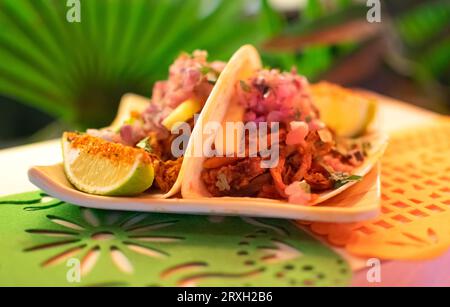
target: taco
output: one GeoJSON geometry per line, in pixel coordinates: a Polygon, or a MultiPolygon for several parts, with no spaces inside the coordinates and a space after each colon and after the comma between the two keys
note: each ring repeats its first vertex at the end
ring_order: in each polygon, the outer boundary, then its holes
{"type": "MultiPolygon", "coordinates": [[[[129,155],[145,155],[144,163],[150,163],[152,167],[150,183],[152,184],[151,191],[157,197],[169,197],[179,193],[183,168],[186,162],[183,156],[183,152],[175,154],[172,147],[173,143],[182,133],[186,133],[185,129],[178,129],[183,122],[192,131],[196,117],[201,111],[226,64],[219,61],[207,62],[207,52],[198,50],[190,54],[184,53],[180,55],[170,67],[168,79],[156,82],[153,87],[151,100],[138,110],[127,112],[127,118],[116,119],[111,127],[103,129],[89,129],[83,134],[66,133],[62,141],[69,146],[74,139],[81,138],[77,144],[84,144],[81,149],[87,152],[93,152],[89,146],[96,146],[97,151],[112,151],[121,159],[120,155],[126,151],[129,155]],[[130,147],[137,150],[122,150],[121,146],[130,147]]],[[[124,99],[142,99],[142,96],[128,95],[124,99]]],[[[97,166],[93,164],[92,168],[84,167],[85,172],[90,171],[97,166]]],[[[107,156],[103,153],[98,152],[103,157],[107,156]]],[[[65,175],[68,175],[67,166],[65,175]]],[[[143,101],[139,101],[141,106],[143,101]]],[[[74,184],[73,180],[68,179],[74,184]]]]}
{"type": "Polygon", "coordinates": [[[321,84],[317,95],[313,95],[312,87],[304,76],[299,75],[296,70],[285,72],[275,69],[263,69],[258,52],[251,46],[246,45],[236,52],[224,70],[215,90],[211,95],[210,102],[203,112],[202,123],[194,128],[198,131],[195,138],[201,139],[203,150],[201,156],[193,155],[185,171],[190,174],[183,179],[182,198],[225,197],[237,198],[242,197],[282,200],[292,203],[306,205],[317,204],[343,191],[366,175],[382,154],[386,146],[386,137],[367,128],[358,138],[337,135],[336,131],[321,120],[320,113],[315,103],[315,99],[328,99],[325,88],[329,87],[329,97],[337,91],[342,95],[360,95],[354,92],[332,85],[321,84]],[[222,123],[216,130],[205,127],[214,122],[222,123]],[[275,163],[266,163],[273,158],[267,152],[276,155],[275,163]],[[231,123],[234,131],[224,127],[231,123]],[[247,127],[253,127],[254,131],[247,127]]]}

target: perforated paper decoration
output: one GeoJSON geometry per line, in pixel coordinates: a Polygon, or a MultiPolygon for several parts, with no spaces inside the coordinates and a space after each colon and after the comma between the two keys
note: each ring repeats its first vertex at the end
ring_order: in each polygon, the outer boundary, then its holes
{"type": "Polygon", "coordinates": [[[348,285],[351,277],[349,266],[342,258],[288,221],[229,217],[215,217],[106,211],[81,208],[53,199],[40,192],[32,192],[0,198],[0,285],[115,286],[336,286],[348,285]],[[82,280],[76,282],[78,275],[82,280]]]}
{"type": "Polygon", "coordinates": [[[324,236],[332,244],[345,247],[347,251],[358,256],[373,257],[388,259],[426,259],[436,257],[450,248],[450,121],[444,120],[433,124],[397,133],[391,137],[390,144],[382,161],[382,213],[380,217],[372,221],[348,224],[318,223],[308,223],[311,230],[315,233],[324,236]]]}

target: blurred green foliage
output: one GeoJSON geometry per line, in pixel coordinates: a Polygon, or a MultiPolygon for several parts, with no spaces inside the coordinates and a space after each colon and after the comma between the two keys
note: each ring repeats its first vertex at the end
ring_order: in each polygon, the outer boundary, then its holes
{"type": "MultiPolygon", "coordinates": [[[[200,49],[207,49],[211,59],[226,60],[241,44],[250,43],[259,46],[268,39],[279,34],[298,36],[314,33],[323,28],[330,28],[352,19],[364,16],[367,9],[364,3],[347,0],[335,0],[331,10],[322,0],[308,0],[305,8],[299,12],[294,20],[273,10],[266,0],[81,0],[81,23],[69,23],[66,19],[68,8],[65,0],[0,0],[0,91],[0,95],[36,108],[76,128],[97,127],[107,124],[115,114],[118,102],[124,93],[129,92],[150,96],[153,82],[166,78],[168,67],[179,52],[200,49]]],[[[394,18],[393,24],[403,44],[405,56],[413,67],[410,71],[419,82],[438,80],[448,85],[450,61],[450,37],[448,31],[450,20],[450,5],[448,0],[440,1],[429,1],[394,18]]],[[[261,51],[265,65],[287,69],[296,66],[300,72],[315,81],[328,71],[341,59],[350,55],[360,47],[358,43],[345,42],[332,45],[311,45],[298,50],[282,52],[261,51]]]]}
{"type": "MultiPolygon", "coordinates": [[[[357,18],[365,17],[368,8],[363,4],[359,3],[355,3],[350,0],[336,0],[332,8],[325,6],[324,1],[316,0],[308,0],[304,9],[300,10],[295,21],[288,22],[287,18],[277,17],[282,19],[278,23],[278,27],[273,29],[273,33],[277,35],[281,34],[295,37],[315,33],[322,29],[331,28],[339,25],[347,21],[357,18]]],[[[317,81],[321,75],[334,66],[339,60],[355,51],[358,45],[351,42],[343,42],[335,45],[325,45],[321,44],[305,46],[299,50],[286,51],[282,52],[263,52],[262,55],[264,60],[267,65],[275,67],[280,67],[284,69],[297,68],[299,72],[307,77],[312,81],[317,81]]]]}
{"type": "MultiPolygon", "coordinates": [[[[401,59],[401,65],[388,61],[394,70],[401,67],[398,72],[412,78],[425,87],[431,84],[438,84],[439,90],[434,87],[434,91],[447,91],[443,87],[449,90],[450,80],[450,0],[428,0],[416,5],[418,1],[406,0],[400,3],[396,0],[387,0],[382,2],[382,21],[385,27],[383,35],[386,40],[396,39],[400,43],[385,52],[397,55],[395,59],[401,59]]],[[[284,26],[277,28],[277,34],[281,33],[293,36],[301,36],[306,34],[317,33],[321,29],[332,28],[354,19],[365,18],[368,9],[364,2],[359,1],[345,0],[326,1],[322,0],[308,0],[304,9],[299,12],[299,16],[294,22],[279,22],[284,26]]],[[[356,51],[363,46],[364,42],[344,42],[333,45],[319,45],[306,46],[300,50],[291,52],[263,53],[265,62],[272,66],[281,67],[285,69],[296,66],[300,72],[313,81],[320,79],[321,75],[331,69],[339,60],[352,55],[356,51]]]]}
{"type": "Polygon", "coordinates": [[[400,15],[395,21],[395,25],[398,30],[398,33],[405,46],[405,55],[411,62],[413,74],[418,81],[427,82],[438,80],[450,87],[450,1],[446,0],[439,0],[437,1],[430,1],[413,8],[400,15]]]}
{"type": "Polygon", "coordinates": [[[259,1],[223,0],[81,0],[81,23],[69,23],[66,19],[68,8],[65,0],[0,0],[0,90],[0,94],[32,106],[79,128],[106,125],[115,114],[118,101],[125,92],[133,92],[150,96],[153,81],[166,78],[168,66],[181,51],[191,51],[195,49],[207,49],[211,59],[226,59],[243,43],[258,44],[272,32],[267,19],[271,20],[269,8],[266,4],[263,10],[258,10],[259,1]]]}

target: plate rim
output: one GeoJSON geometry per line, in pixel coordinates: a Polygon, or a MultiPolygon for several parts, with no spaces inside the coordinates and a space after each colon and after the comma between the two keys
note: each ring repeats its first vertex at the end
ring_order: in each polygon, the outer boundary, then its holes
{"type": "Polygon", "coordinates": [[[30,168],[28,172],[29,180],[35,185],[49,195],[73,205],[90,208],[123,211],[155,212],[168,213],[210,215],[241,216],[289,219],[309,221],[349,223],[375,218],[381,210],[380,201],[380,191],[381,187],[380,178],[380,169],[377,165],[375,187],[377,196],[372,204],[359,207],[321,206],[302,206],[279,201],[269,200],[265,201],[252,198],[235,200],[231,197],[219,197],[199,199],[173,198],[161,199],[162,198],[123,197],[103,196],[87,194],[55,181],[47,170],[59,168],[63,170],[62,163],[49,166],[35,166],[30,168]]]}

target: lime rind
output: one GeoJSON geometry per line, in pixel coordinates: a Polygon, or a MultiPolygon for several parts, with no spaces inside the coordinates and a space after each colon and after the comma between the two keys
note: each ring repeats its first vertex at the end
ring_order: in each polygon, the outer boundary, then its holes
{"type": "Polygon", "coordinates": [[[105,195],[116,196],[131,196],[135,195],[140,194],[148,189],[152,186],[154,178],[154,169],[151,164],[142,164],[140,163],[135,169],[131,177],[129,177],[123,185],[105,194],[105,195]]]}
{"type": "Polygon", "coordinates": [[[113,167],[97,170],[93,169],[97,164],[101,164],[105,165],[104,161],[99,161],[99,159],[108,159],[106,158],[100,158],[93,156],[90,161],[86,158],[86,153],[83,161],[92,165],[83,165],[85,168],[87,166],[88,171],[85,176],[79,174],[77,176],[72,168],[74,167],[74,163],[78,158],[81,152],[77,149],[71,148],[70,143],[67,139],[67,134],[63,134],[62,143],[64,166],[64,170],[67,178],[70,183],[79,190],[91,194],[110,196],[131,196],[139,194],[147,190],[152,186],[154,178],[154,169],[152,164],[143,162],[143,154],[137,154],[133,164],[126,169],[126,175],[120,178],[113,184],[102,184],[102,178],[105,181],[108,176],[113,176],[115,171],[124,171],[113,167]],[[97,176],[88,175],[89,172],[93,172],[97,176]]]}

